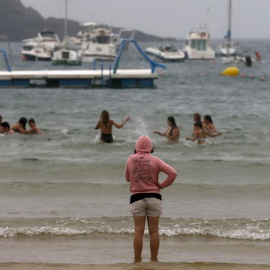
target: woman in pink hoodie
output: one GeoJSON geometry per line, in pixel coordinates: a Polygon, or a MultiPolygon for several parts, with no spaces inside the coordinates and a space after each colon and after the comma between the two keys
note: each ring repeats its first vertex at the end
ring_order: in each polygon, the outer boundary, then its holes
{"type": "Polygon", "coordinates": [[[130,190],[132,194],[130,198],[131,212],[133,216],[135,228],[134,241],[134,249],[135,261],[141,261],[141,256],[143,245],[143,238],[145,227],[145,221],[147,216],[148,227],[150,238],[151,260],[157,260],[159,248],[159,234],[158,230],[159,218],[162,212],[162,197],[160,194],[160,190],[169,186],[173,183],[177,175],[176,171],[173,168],[157,157],[149,154],[153,151],[152,143],[149,137],[145,136],[141,136],[137,141],[135,147],[135,154],[129,156],[126,166],[125,175],[127,182],[130,182],[130,190]],[[158,178],[160,172],[167,174],[167,178],[160,184],[158,178]]]}

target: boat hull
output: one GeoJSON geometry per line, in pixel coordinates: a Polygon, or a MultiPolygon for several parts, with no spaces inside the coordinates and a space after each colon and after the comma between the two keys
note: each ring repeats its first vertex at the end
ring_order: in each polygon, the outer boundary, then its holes
{"type": "Polygon", "coordinates": [[[112,55],[107,56],[103,55],[96,55],[92,54],[94,55],[82,55],[82,62],[91,63],[95,61],[104,61],[113,62],[115,60],[116,56],[112,55]]]}
{"type": "Polygon", "coordinates": [[[27,61],[51,61],[51,56],[46,56],[36,55],[32,54],[22,53],[22,60],[27,61]]]}
{"type": "Polygon", "coordinates": [[[145,50],[146,54],[154,56],[157,59],[162,61],[163,62],[184,62],[186,57],[184,53],[184,52],[179,51],[179,52],[168,53],[164,53],[156,49],[150,48],[148,48],[145,50]]]}
{"type": "Polygon", "coordinates": [[[69,60],[71,61],[63,60],[54,60],[53,59],[52,64],[56,66],[61,65],[72,66],[76,66],[81,65],[81,61],[77,60],[69,60]]]}

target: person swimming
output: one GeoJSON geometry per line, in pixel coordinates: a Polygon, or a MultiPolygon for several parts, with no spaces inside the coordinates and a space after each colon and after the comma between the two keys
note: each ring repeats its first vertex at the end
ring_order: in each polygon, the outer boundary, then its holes
{"type": "Polygon", "coordinates": [[[18,122],[12,125],[11,129],[16,133],[27,133],[26,130],[27,119],[25,117],[21,117],[18,122]]]}
{"type": "Polygon", "coordinates": [[[157,131],[155,131],[152,133],[167,137],[167,142],[170,144],[174,144],[179,142],[180,132],[179,128],[178,128],[174,117],[173,116],[169,116],[167,119],[168,128],[163,132],[157,131]]]}
{"type": "Polygon", "coordinates": [[[130,119],[130,117],[127,117],[125,121],[124,121],[120,124],[116,123],[114,120],[110,119],[110,116],[108,111],[107,110],[103,110],[101,114],[101,115],[100,119],[95,128],[95,130],[100,129],[101,129],[101,135],[100,139],[102,143],[112,143],[113,141],[112,130],[113,126],[114,126],[119,129],[123,127],[130,119]]]}
{"type": "Polygon", "coordinates": [[[1,122],[0,127],[1,125],[1,133],[8,134],[13,134],[14,132],[14,131],[10,129],[10,126],[8,122],[1,122]]]}
{"type": "Polygon", "coordinates": [[[30,130],[27,130],[27,133],[30,134],[36,134],[41,135],[42,133],[42,131],[38,128],[34,119],[32,117],[28,122],[28,124],[30,128],[30,130]]]}
{"type": "Polygon", "coordinates": [[[220,132],[215,133],[217,134],[212,134],[206,131],[203,127],[202,122],[198,122],[200,123],[194,123],[193,130],[193,137],[186,137],[186,140],[195,141],[197,140],[198,144],[201,145],[205,144],[206,142],[206,136],[215,137],[223,134],[220,132]]]}
{"type": "Polygon", "coordinates": [[[193,119],[194,123],[201,123],[202,122],[201,118],[201,114],[200,113],[196,113],[193,115],[193,119]]]}
{"type": "Polygon", "coordinates": [[[204,117],[203,126],[204,128],[208,133],[215,134],[217,133],[217,130],[214,124],[210,115],[205,115],[204,117]]]}
{"type": "Polygon", "coordinates": [[[186,140],[195,141],[197,140],[198,144],[203,145],[201,144],[205,144],[206,140],[206,137],[207,135],[204,129],[203,128],[202,124],[200,122],[198,123],[194,123],[193,130],[193,137],[186,137],[186,140]]]}

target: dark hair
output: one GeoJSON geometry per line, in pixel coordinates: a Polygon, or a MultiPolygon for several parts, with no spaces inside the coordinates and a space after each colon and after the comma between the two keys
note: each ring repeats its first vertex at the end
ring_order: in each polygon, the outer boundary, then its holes
{"type": "Polygon", "coordinates": [[[108,111],[107,110],[103,110],[101,114],[101,119],[107,128],[107,123],[109,122],[110,116],[108,111]]]}
{"type": "Polygon", "coordinates": [[[0,118],[2,121],[2,116],[0,114],[0,118]]]}
{"type": "Polygon", "coordinates": [[[175,120],[176,119],[172,116],[170,116],[166,119],[171,122],[172,126],[172,127],[176,127],[177,126],[175,120]]]}
{"type": "Polygon", "coordinates": [[[28,120],[28,123],[35,123],[35,120],[32,118],[28,120]]]}
{"type": "Polygon", "coordinates": [[[213,124],[213,123],[212,119],[210,115],[205,115],[204,118],[205,119],[209,122],[213,124]]]}
{"type": "Polygon", "coordinates": [[[197,122],[201,122],[201,114],[200,113],[196,113],[193,115],[196,121],[197,122]]]}
{"type": "Polygon", "coordinates": [[[18,122],[19,123],[21,124],[24,129],[26,129],[26,127],[27,119],[25,117],[21,117],[18,122]]]}
{"type": "Polygon", "coordinates": [[[10,126],[8,122],[2,122],[1,125],[2,127],[7,128],[8,128],[9,131],[10,127],[10,126]]]}
{"type": "Polygon", "coordinates": [[[202,129],[203,131],[204,129],[202,123],[203,122],[196,122],[195,124],[194,122],[194,127],[198,127],[202,129]]]}
{"type": "MultiPolygon", "coordinates": [[[[154,153],[154,148],[152,148],[152,151],[151,149],[150,153],[154,153]]],[[[134,149],[133,154],[136,154],[137,153],[136,149],[134,149]]]]}

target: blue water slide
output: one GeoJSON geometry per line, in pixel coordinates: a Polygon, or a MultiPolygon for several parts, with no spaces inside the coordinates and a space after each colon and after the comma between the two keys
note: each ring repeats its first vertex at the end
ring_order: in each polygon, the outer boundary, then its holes
{"type": "Polygon", "coordinates": [[[163,63],[158,63],[154,61],[146,55],[139,45],[136,40],[132,39],[125,39],[124,37],[121,41],[117,57],[116,58],[114,64],[113,73],[115,74],[118,68],[122,54],[123,50],[124,50],[125,44],[126,42],[130,42],[134,44],[137,49],[146,60],[150,63],[151,67],[151,72],[154,73],[156,68],[157,67],[164,68],[162,69],[167,69],[166,65],[162,64],[163,63]]]}
{"type": "Polygon", "coordinates": [[[6,64],[7,69],[10,73],[12,71],[11,67],[9,63],[7,55],[4,49],[0,49],[0,53],[2,53],[4,57],[6,64]]]}

